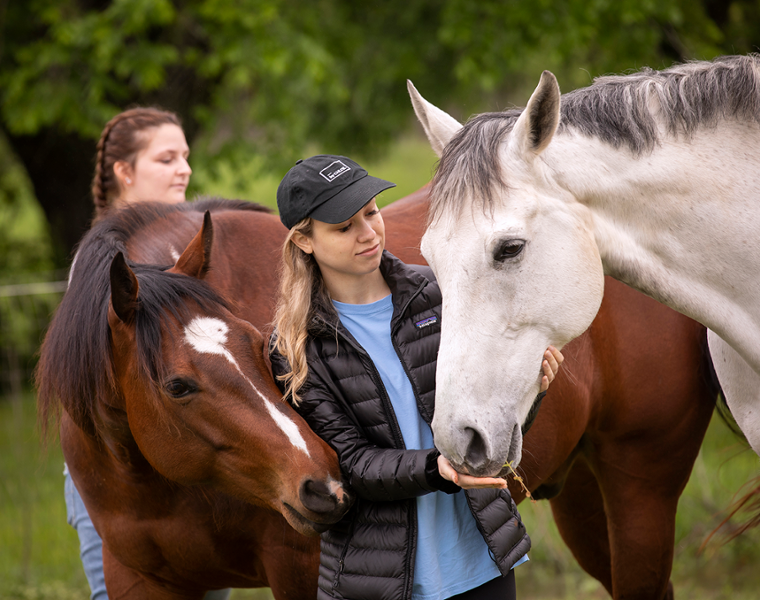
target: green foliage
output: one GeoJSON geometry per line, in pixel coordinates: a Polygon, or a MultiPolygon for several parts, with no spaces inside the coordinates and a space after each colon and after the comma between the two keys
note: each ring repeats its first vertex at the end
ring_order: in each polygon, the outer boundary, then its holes
{"type": "Polygon", "coordinates": [[[291,0],[190,0],[179,5],[165,0],[114,0],[108,3],[79,0],[36,0],[12,3],[6,8],[0,69],[0,119],[12,134],[32,134],[47,126],[96,138],[106,120],[127,104],[171,97],[171,85],[182,95],[191,81],[188,113],[203,131],[197,142],[208,156],[222,151],[234,157],[253,149],[269,161],[290,160],[310,141],[335,152],[377,154],[412,118],[403,81],[410,77],[432,99],[473,103],[483,94],[509,86],[523,74],[536,81],[541,68],[573,70],[572,86],[584,82],[579,69],[599,74],[648,64],[657,67],[677,59],[710,58],[722,52],[749,51],[756,40],[752,25],[760,16],[756,3],[734,0],[720,23],[709,16],[710,4],[683,0],[539,0],[529,3],[513,0],[474,2],[467,0],[392,0],[370,4],[341,0],[298,2],[291,0]]]}
{"type": "Polygon", "coordinates": [[[38,272],[52,269],[50,235],[45,217],[37,204],[24,169],[14,158],[4,139],[0,135],[0,258],[0,282],[8,283],[12,278],[20,273],[38,272]]]}
{"type": "Polygon", "coordinates": [[[8,389],[16,393],[30,376],[42,334],[52,313],[60,298],[59,292],[29,295],[20,287],[41,279],[53,278],[52,251],[47,222],[32,193],[30,184],[22,167],[14,159],[0,136],[0,393],[8,389]]]}
{"type": "MultiPolygon", "coordinates": [[[[588,84],[593,76],[651,65],[657,69],[677,61],[752,51],[760,42],[760,9],[754,0],[564,0],[481,0],[389,0],[371,4],[346,0],[189,0],[179,3],[168,0],[31,0],[0,3],[0,128],[14,141],[27,136],[15,149],[27,166],[35,162],[28,135],[47,140],[40,148],[57,148],[61,140],[95,140],[108,118],[132,104],[157,104],[181,113],[193,150],[193,161],[217,180],[224,168],[238,180],[234,187],[245,188],[244,174],[281,174],[310,146],[328,152],[379,158],[400,133],[416,127],[404,84],[410,78],[425,96],[463,120],[477,112],[524,103],[543,69],[555,70],[564,91],[588,84]]],[[[85,163],[86,145],[79,145],[77,157],[83,171],[59,190],[64,203],[78,206],[77,221],[66,222],[56,210],[57,193],[41,183],[46,170],[36,170],[33,183],[62,247],[56,257],[58,264],[86,225],[84,183],[93,166],[85,163]]],[[[193,192],[209,192],[193,182],[193,192]]]]}

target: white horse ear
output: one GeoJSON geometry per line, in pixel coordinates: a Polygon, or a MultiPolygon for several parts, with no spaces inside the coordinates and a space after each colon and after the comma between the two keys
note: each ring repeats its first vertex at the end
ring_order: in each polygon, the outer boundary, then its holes
{"type": "Polygon", "coordinates": [[[538,85],[527,105],[515,124],[510,143],[526,159],[539,154],[546,148],[552,139],[559,123],[560,115],[560,89],[555,76],[550,71],[544,70],[538,85]]]}
{"type": "Polygon", "coordinates": [[[407,86],[415,113],[423,127],[433,149],[439,158],[441,157],[444,147],[459,130],[463,127],[457,120],[424,99],[415,88],[411,81],[407,79],[407,86]]]}

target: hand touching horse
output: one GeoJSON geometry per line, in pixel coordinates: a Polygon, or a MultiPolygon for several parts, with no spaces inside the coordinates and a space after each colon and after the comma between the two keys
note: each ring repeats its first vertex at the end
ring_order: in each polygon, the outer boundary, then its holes
{"type": "Polygon", "coordinates": [[[753,55],[679,65],[658,73],[649,69],[626,76],[598,78],[591,87],[561,96],[554,75],[545,71],[526,108],[479,115],[464,126],[423,99],[409,84],[414,109],[441,160],[432,187],[432,217],[421,248],[437,275],[446,300],[433,431],[443,453],[458,467],[482,476],[497,472],[505,461],[520,462],[522,442],[520,428],[538,388],[539,374],[530,370],[549,343],[560,347],[586,330],[599,309],[607,273],[708,326],[714,365],[732,412],[756,452],[760,452],[760,254],[756,240],[760,222],[760,66],[760,57],[753,55]],[[472,453],[484,447],[485,457],[472,453]]]}

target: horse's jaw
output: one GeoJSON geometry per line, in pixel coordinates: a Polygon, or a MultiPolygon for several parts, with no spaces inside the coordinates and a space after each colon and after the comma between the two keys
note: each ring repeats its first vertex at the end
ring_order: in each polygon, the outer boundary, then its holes
{"type": "Polygon", "coordinates": [[[539,390],[543,355],[549,345],[560,348],[586,330],[595,317],[603,298],[604,282],[601,257],[584,211],[569,203],[537,194],[520,203],[518,185],[490,211],[464,209],[431,223],[422,241],[422,252],[435,271],[443,296],[441,343],[437,362],[436,409],[433,427],[436,445],[457,468],[477,476],[498,473],[507,461],[516,466],[521,458],[521,428],[539,390]]]}
{"type": "Polygon", "coordinates": [[[441,348],[437,359],[436,404],[432,426],[436,446],[451,463],[457,471],[477,476],[495,476],[504,470],[506,463],[516,466],[522,458],[522,426],[539,391],[541,379],[540,367],[544,351],[549,343],[546,336],[537,331],[525,331],[516,336],[494,322],[471,323],[468,331],[457,328],[451,318],[443,332],[441,348]],[[455,342],[465,336],[478,338],[478,352],[474,353],[461,343],[455,342]]]}

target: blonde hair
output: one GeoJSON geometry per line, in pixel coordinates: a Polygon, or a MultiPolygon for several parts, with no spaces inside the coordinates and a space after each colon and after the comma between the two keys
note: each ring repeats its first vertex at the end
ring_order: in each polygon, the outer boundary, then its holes
{"type": "Polygon", "coordinates": [[[308,327],[314,315],[314,298],[320,298],[325,306],[330,307],[331,302],[316,259],[302,250],[292,241],[296,232],[308,237],[312,235],[312,219],[308,216],[291,228],[283,246],[278,299],[275,313],[274,322],[277,332],[275,348],[289,363],[291,371],[278,377],[286,386],[285,393],[291,395],[293,403],[297,405],[301,401],[298,393],[305,382],[308,374],[308,366],[306,356],[306,345],[308,338],[308,327]]]}

